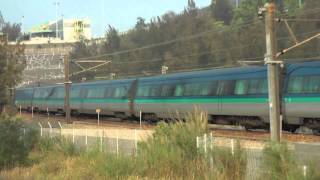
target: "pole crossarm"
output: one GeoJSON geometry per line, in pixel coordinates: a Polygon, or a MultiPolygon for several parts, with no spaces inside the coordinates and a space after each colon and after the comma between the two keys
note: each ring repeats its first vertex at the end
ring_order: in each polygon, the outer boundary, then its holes
{"type": "Polygon", "coordinates": [[[277,53],[276,57],[278,58],[280,56],[284,54],[289,51],[309,42],[310,41],[318,37],[320,37],[320,33],[317,34],[309,38],[294,45],[288,48],[284,49],[277,53]]]}
{"type": "MultiPolygon", "coordinates": [[[[97,68],[107,64],[112,62],[110,61],[102,61],[104,62],[100,64],[86,69],[83,67],[82,70],[71,74],[69,75],[72,76],[77,75],[83,73],[97,68]]],[[[77,60],[76,62],[78,62],[77,60]]]]}

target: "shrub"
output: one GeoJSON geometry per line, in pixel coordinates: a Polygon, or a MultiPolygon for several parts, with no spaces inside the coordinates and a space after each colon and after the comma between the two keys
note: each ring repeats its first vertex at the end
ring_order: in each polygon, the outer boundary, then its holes
{"type": "Polygon", "coordinates": [[[269,142],[266,146],[263,151],[263,178],[260,179],[273,179],[277,180],[288,179],[304,179],[303,176],[302,171],[296,159],[296,157],[285,142],[279,143],[277,143],[269,142]]]}
{"type": "Polygon", "coordinates": [[[38,141],[38,145],[37,145],[39,150],[44,153],[53,152],[53,151],[60,152],[66,155],[67,156],[71,156],[76,155],[80,152],[79,148],[78,150],[74,144],[73,144],[67,139],[63,137],[51,137],[53,138],[47,137],[43,137],[38,141]]]}
{"type": "Polygon", "coordinates": [[[247,163],[247,156],[245,151],[241,148],[240,143],[238,140],[234,150],[234,152],[232,155],[230,148],[224,147],[216,147],[210,152],[209,153],[208,157],[212,159],[210,163],[212,164],[213,172],[215,175],[215,177],[221,177],[218,179],[231,179],[238,180],[245,179],[247,163]]]}
{"type": "Polygon", "coordinates": [[[32,149],[37,140],[36,132],[35,131],[23,128],[23,124],[22,121],[16,118],[5,115],[1,115],[0,118],[0,169],[12,167],[16,165],[26,163],[27,159],[29,153],[32,149]]]}
{"type": "Polygon", "coordinates": [[[192,163],[201,161],[197,161],[198,156],[196,144],[196,137],[206,133],[207,129],[207,117],[206,113],[202,112],[198,109],[195,109],[195,112],[187,114],[186,118],[178,119],[175,123],[167,124],[162,122],[158,124],[152,137],[151,137],[145,142],[139,143],[138,154],[138,159],[140,166],[142,169],[140,173],[142,175],[153,178],[178,177],[183,177],[192,172],[192,171],[186,167],[192,167],[192,163]]]}

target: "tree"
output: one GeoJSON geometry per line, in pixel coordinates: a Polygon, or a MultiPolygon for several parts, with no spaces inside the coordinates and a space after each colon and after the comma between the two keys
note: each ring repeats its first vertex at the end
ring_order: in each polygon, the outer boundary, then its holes
{"type": "Polygon", "coordinates": [[[16,165],[22,164],[26,162],[29,153],[37,141],[36,131],[28,131],[24,134],[22,130],[23,126],[22,122],[14,118],[2,115],[0,118],[0,170],[13,167],[16,165]]]}
{"type": "MultiPolygon", "coordinates": [[[[112,60],[108,71],[103,71],[96,73],[100,76],[109,76],[109,72],[116,72],[118,77],[125,77],[132,74],[143,75],[143,72],[152,72],[159,73],[162,65],[169,66],[170,72],[200,68],[218,66],[233,65],[237,64],[238,60],[263,60],[265,52],[265,25],[263,20],[259,20],[257,14],[259,7],[263,7],[268,0],[243,0],[237,9],[229,4],[229,0],[216,0],[216,4],[201,9],[197,8],[194,0],[188,0],[184,11],[179,13],[168,12],[163,15],[151,19],[149,23],[142,17],[137,18],[136,26],[120,36],[114,27],[109,26],[106,35],[106,41],[103,46],[103,51],[97,53],[92,50],[97,48],[97,44],[92,44],[88,46],[84,46],[83,50],[88,50],[88,54],[95,55],[99,53],[110,53],[120,51],[129,50],[129,52],[107,56],[108,60],[112,60]],[[140,48],[145,46],[149,48],[140,48]]],[[[298,0],[277,0],[277,8],[280,9],[282,5],[290,11],[278,12],[277,17],[309,19],[319,19],[319,14],[314,9],[320,7],[320,1],[310,0],[303,1],[304,5],[300,8],[297,6],[298,0]]],[[[320,22],[300,22],[290,21],[289,23],[297,37],[300,40],[307,38],[313,32],[320,28],[320,22]]],[[[319,45],[318,41],[314,41],[290,53],[284,57],[308,57],[315,56],[319,50],[319,45]]],[[[279,39],[277,42],[279,49],[291,46],[293,42],[289,37],[286,27],[282,24],[277,22],[277,35],[279,39]]]]}
{"type": "Polygon", "coordinates": [[[232,19],[233,15],[232,6],[230,4],[228,0],[215,0],[215,4],[211,4],[213,16],[216,20],[222,21],[226,24],[229,25],[232,19]]]}
{"type": "Polygon", "coordinates": [[[18,44],[14,45],[8,45],[8,43],[6,39],[4,34],[0,39],[0,93],[0,110],[2,109],[3,105],[7,104],[9,102],[10,98],[9,94],[9,89],[13,89],[21,79],[21,75],[23,70],[25,66],[25,60],[23,55],[24,53],[24,46],[18,44]]]}
{"type": "Polygon", "coordinates": [[[12,24],[8,22],[7,22],[3,24],[2,27],[1,31],[5,34],[7,35],[8,39],[8,41],[14,41],[18,40],[18,39],[21,35],[21,24],[14,23],[12,24]]]}
{"type": "Polygon", "coordinates": [[[9,103],[12,97],[9,94],[13,95],[13,90],[15,86],[21,79],[21,75],[23,70],[25,66],[25,60],[23,55],[24,53],[24,46],[22,46],[18,43],[15,45],[8,45],[8,41],[15,41],[20,35],[20,25],[14,23],[14,24],[7,22],[3,19],[1,12],[0,13],[0,25],[2,34],[0,34],[0,92],[0,111],[2,111],[3,106],[9,103]]]}
{"type": "Polygon", "coordinates": [[[4,19],[0,10],[0,30],[2,30],[2,28],[5,23],[4,19]]]}
{"type": "Polygon", "coordinates": [[[106,52],[112,52],[118,50],[119,50],[120,46],[120,38],[118,34],[118,32],[115,28],[110,25],[109,24],[108,29],[106,33],[106,39],[105,46],[106,52]]]}

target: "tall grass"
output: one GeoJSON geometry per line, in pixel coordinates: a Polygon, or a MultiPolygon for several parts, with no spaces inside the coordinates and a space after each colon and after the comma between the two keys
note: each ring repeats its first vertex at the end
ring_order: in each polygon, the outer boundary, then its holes
{"type": "MultiPolygon", "coordinates": [[[[226,147],[214,147],[206,152],[196,147],[196,137],[208,132],[207,123],[207,114],[197,109],[192,113],[190,113],[185,117],[173,123],[161,123],[155,128],[155,132],[146,141],[138,143],[138,151],[131,155],[115,154],[108,152],[101,152],[98,145],[86,150],[75,147],[71,142],[64,138],[41,138],[29,156],[33,163],[28,167],[24,167],[16,168],[10,171],[1,171],[0,176],[6,179],[204,179],[241,180],[246,178],[247,160],[247,156],[246,151],[242,149],[239,142],[237,142],[233,153],[226,147]]],[[[288,148],[286,144],[271,144],[265,148],[263,155],[263,175],[260,179],[304,179],[302,172],[293,154],[288,148]]],[[[306,179],[317,179],[315,168],[309,168],[306,179]]]]}
{"type": "Polygon", "coordinates": [[[308,169],[310,169],[306,172],[306,176],[304,176],[302,166],[297,160],[297,156],[293,152],[288,146],[287,142],[277,143],[269,142],[263,151],[263,158],[262,165],[263,173],[261,179],[267,179],[282,180],[284,179],[289,180],[314,179],[320,179],[320,173],[316,172],[314,164],[309,163],[308,169]]]}

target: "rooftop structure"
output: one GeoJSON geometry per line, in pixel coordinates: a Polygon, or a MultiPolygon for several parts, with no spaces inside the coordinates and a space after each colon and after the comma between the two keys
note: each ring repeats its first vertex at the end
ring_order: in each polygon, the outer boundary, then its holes
{"type": "Polygon", "coordinates": [[[90,20],[88,19],[59,19],[61,20],[46,22],[32,27],[30,31],[24,35],[24,39],[22,43],[27,44],[36,44],[57,43],[71,43],[79,41],[83,39],[91,39],[91,33],[90,20]]]}

